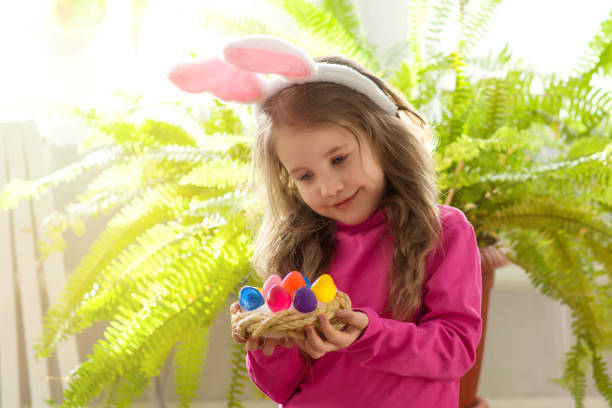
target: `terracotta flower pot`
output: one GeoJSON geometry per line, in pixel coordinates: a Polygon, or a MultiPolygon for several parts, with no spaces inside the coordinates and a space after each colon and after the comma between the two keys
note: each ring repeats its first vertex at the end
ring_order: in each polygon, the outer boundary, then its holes
{"type": "Polygon", "coordinates": [[[477,391],[482,362],[482,358],[486,335],[489,300],[494,281],[494,270],[510,263],[501,251],[494,244],[480,249],[481,259],[482,283],[482,305],[481,312],[483,324],[481,340],[477,348],[476,360],[474,366],[460,379],[459,408],[488,408],[489,406],[485,401],[477,396],[477,391]]]}

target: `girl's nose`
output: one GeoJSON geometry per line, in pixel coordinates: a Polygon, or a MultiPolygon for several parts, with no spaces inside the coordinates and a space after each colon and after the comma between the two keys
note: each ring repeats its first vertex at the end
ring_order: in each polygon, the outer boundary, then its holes
{"type": "Polygon", "coordinates": [[[333,197],[337,195],[343,188],[343,184],[341,180],[337,178],[332,178],[323,182],[321,188],[321,192],[322,196],[327,197],[333,197]]]}

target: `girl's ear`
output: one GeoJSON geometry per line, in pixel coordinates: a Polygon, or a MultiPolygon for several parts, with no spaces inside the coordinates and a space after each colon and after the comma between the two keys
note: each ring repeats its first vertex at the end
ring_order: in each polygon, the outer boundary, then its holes
{"type": "Polygon", "coordinates": [[[248,71],[265,74],[277,74],[283,76],[290,81],[310,77],[317,72],[316,64],[312,58],[302,50],[289,42],[272,36],[264,35],[254,35],[228,43],[224,49],[224,59],[235,66],[248,71]]]}
{"type": "Polygon", "coordinates": [[[247,103],[256,102],[261,96],[264,85],[262,77],[254,73],[236,67],[223,61],[219,58],[181,63],[172,68],[168,74],[169,80],[180,89],[186,92],[195,93],[209,92],[225,101],[233,101],[247,103]]]}

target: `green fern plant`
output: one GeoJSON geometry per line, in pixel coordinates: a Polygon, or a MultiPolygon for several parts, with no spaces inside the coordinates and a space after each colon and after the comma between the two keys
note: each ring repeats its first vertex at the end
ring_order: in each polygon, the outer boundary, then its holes
{"type": "Polygon", "coordinates": [[[102,394],[104,406],[127,406],[148,387],[173,350],[176,375],[176,390],[181,406],[188,406],[195,395],[208,345],[208,330],[232,292],[249,278],[250,239],[255,213],[248,187],[249,178],[250,142],[242,133],[243,125],[234,111],[212,100],[211,113],[206,121],[195,120],[192,108],[178,105],[168,106],[182,126],[154,119],[134,120],[136,111],[109,118],[93,110],[76,112],[97,131],[82,143],[87,147],[83,159],[40,180],[11,180],[1,192],[0,203],[1,208],[12,208],[25,198],[36,198],[58,184],[71,181],[88,171],[97,171],[97,175],[75,200],[46,220],[47,239],[39,247],[43,258],[66,247],[63,236],[69,227],[80,233],[89,218],[100,213],[108,214],[108,223],[74,271],[58,299],[46,312],[44,330],[37,349],[39,357],[49,357],[59,342],[98,321],[109,322],[104,335],[93,348],[86,361],[76,367],[63,398],[63,406],[84,406],[102,394]]]}
{"type": "MultiPolygon", "coordinates": [[[[273,0],[296,24],[298,34],[286,34],[266,22],[216,13],[205,22],[231,34],[274,33],[299,44],[313,55],[338,52],[355,59],[390,82],[432,121],[437,138],[435,155],[442,201],[462,209],[475,227],[479,246],[502,245],[508,248],[507,258],[524,268],[535,288],[571,309],[576,343],[567,354],[565,369],[558,383],[572,394],[578,408],[583,406],[589,367],[599,391],[612,408],[612,389],[608,368],[601,356],[612,347],[612,263],[610,213],[612,205],[612,127],[609,114],[612,107],[612,94],[593,85],[595,76],[609,77],[612,65],[612,13],[608,16],[569,79],[537,74],[505,49],[481,59],[470,52],[483,36],[500,1],[483,0],[472,10],[468,2],[413,0],[410,6],[411,30],[407,40],[391,48],[409,51],[407,56],[386,66],[377,49],[366,41],[356,8],[351,0],[319,2],[273,0]],[[439,46],[446,25],[457,22],[461,33],[454,49],[443,52],[439,46]],[[442,89],[440,83],[452,76],[452,85],[442,89]],[[538,82],[542,91],[531,91],[538,82]]],[[[194,115],[195,108],[187,104],[167,105],[181,120],[165,121],[155,116],[137,120],[134,109],[109,118],[92,109],[77,114],[96,130],[84,143],[84,159],[37,181],[13,180],[0,192],[0,208],[11,209],[24,199],[32,199],[91,170],[98,175],[73,202],[47,219],[47,239],[41,246],[42,258],[66,248],[63,236],[68,228],[82,232],[89,218],[99,213],[110,214],[110,220],[72,275],[59,299],[48,309],[38,351],[41,357],[49,357],[59,342],[98,321],[110,322],[103,336],[93,348],[86,361],[76,367],[63,400],[63,406],[80,406],[103,394],[107,406],[127,406],[148,387],[171,352],[174,356],[180,405],[187,406],[193,398],[208,343],[209,326],[238,287],[255,279],[250,272],[251,234],[261,208],[249,188],[250,142],[238,108],[211,101],[209,119],[201,120],[194,115]]],[[[233,348],[228,406],[239,406],[246,379],[243,364],[243,348],[233,348]]]]}

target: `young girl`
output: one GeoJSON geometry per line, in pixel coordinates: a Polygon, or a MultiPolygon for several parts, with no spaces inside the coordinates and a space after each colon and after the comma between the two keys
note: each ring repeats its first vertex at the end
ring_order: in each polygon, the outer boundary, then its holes
{"type": "MultiPolygon", "coordinates": [[[[458,407],[459,379],[472,367],[481,333],[481,282],[480,259],[473,228],[460,210],[438,204],[432,158],[424,143],[428,134],[425,122],[398,93],[354,62],[340,57],[323,57],[313,61],[292,45],[270,37],[258,36],[230,44],[225,51],[225,62],[240,70],[284,75],[262,85],[255,98],[258,129],[254,146],[254,160],[267,194],[267,209],[257,237],[253,264],[264,281],[271,273],[283,276],[294,269],[304,272],[312,282],[323,273],[330,273],[339,289],[351,296],[353,311],[339,311],[337,317],[349,324],[345,330],[334,329],[323,315],[319,318],[324,339],[310,326],[303,341],[250,338],[246,343],[248,375],[267,396],[284,407],[458,407]],[[267,65],[283,66],[273,72],[267,65]],[[298,79],[292,73],[304,71],[298,79]]],[[[170,78],[185,90],[201,72],[181,81],[176,72],[170,78]]],[[[228,94],[206,85],[206,91],[228,94]]],[[[249,97],[239,96],[232,100],[249,101],[249,97]]],[[[232,314],[239,310],[238,304],[231,305],[232,314]]],[[[254,80],[241,80],[243,85],[254,80]]]]}

